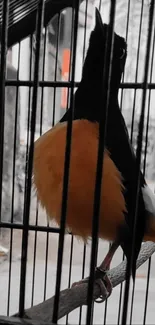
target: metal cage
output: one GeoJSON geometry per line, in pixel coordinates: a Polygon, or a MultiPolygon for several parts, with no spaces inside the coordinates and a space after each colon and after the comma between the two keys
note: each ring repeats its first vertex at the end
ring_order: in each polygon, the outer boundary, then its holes
{"type": "MultiPolygon", "coordinates": [[[[125,118],[133,147],[137,153],[138,169],[143,168],[153,190],[154,189],[155,173],[155,136],[154,132],[155,122],[154,108],[155,86],[155,57],[154,53],[155,37],[154,0],[129,0],[125,2],[121,0],[100,0],[96,1],[64,0],[34,0],[28,1],[0,0],[1,71],[0,78],[0,105],[1,109],[0,130],[0,206],[1,210],[0,225],[0,251],[0,324],[46,324],[57,323],[61,317],[62,322],[68,324],[150,324],[154,324],[155,315],[154,311],[155,283],[152,273],[155,266],[153,255],[151,265],[151,256],[155,249],[154,244],[148,244],[142,253],[143,258],[141,263],[149,259],[147,264],[143,265],[137,273],[135,284],[130,283],[130,277],[114,290],[110,299],[99,305],[93,305],[93,290],[94,272],[97,258],[101,256],[109,244],[101,241],[98,249],[98,223],[96,219],[99,213],[101,168],[106,131],[106,120],[108,112],[108,94],[106,103],[107,109],[102,118],[105,122],[99,146],[94,207],[94,212],[91,244],[87,246],[77,242],[72,234],[65,234],[66,207],[71,143],[72,123],[73,116],[68,120],[66,159],[65,164],[61,227],[47,221],[45,213],[38,203],[32,185],[32,179],[34,140],[58,122],[70,104],[74,111],[74,93],[79,84],[90,33],[93,28],[95,5],[99,8],[104,20],[108,19],[111,29],[109,40],[109,57],[112,50],[112,37],[114,29],[126,38],[128,46],[128,59],[123,79],[120,85],[119,96],[120,106],[125,118]],[[60,295],[60,289],[69,288],[74,280],[86,277],[86,275],[91,275],[88,287],[88,306],[82,306],[80,302],[81,296],[76,296],[77,302],[65,313],[63,295],[65,291],[60,295]],[[42,309],[41,302],[44,302],[44,315],[41,314],[42,309]]],[[[113,263],[115,267],[124,259],[122,252],[118,251],[113,263]]],[[[115,286],[120,282],[116,279],[118,270],[114,268],[111,274],[115,286]]],[[[110,64],[107,71],[110,79],[110,64]]],[[[137,194],[139,175],[138,171],[137,180],[137,194]]],[[[125,264],[121,264],[121,271],[125,264]]],[[[134,251],[134,239],[132,248],[134,251]]]]}

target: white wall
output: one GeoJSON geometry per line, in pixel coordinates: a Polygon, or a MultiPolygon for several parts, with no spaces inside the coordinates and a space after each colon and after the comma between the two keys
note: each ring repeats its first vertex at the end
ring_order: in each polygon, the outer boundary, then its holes
{"type": "MultiPolygon", "coordinates": [[[[30,58],[30,41],[28,37],[21,42],[20,55],[19,77],[20,80],[29,80],[29,76],[30,58]]],[[[20,116],[21,142],[25,141],[25,131],[27,118],[28,104],[29,91],[28,87],[20,87],[20,116]]],[[[17,70],[18,68],[19,46],[18,44],[12,47],[12,64],[17,70]]]]}

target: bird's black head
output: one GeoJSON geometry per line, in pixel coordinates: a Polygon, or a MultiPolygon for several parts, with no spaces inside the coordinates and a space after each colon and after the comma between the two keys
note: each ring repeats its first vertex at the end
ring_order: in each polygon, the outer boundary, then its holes
{"type": "MultiPolygon", "coordinates": [[[[103,85],[104,66],[105,55],[109,62],[110,62],[110,54],[104,55],[109,52],[106,49],[107,44],[106,40],[110,29],[110,25],[104,24],[102,22],[101,16],[98,10],[96,8],[96,20],[94,29],[91,33],[87,52],[82,72],[82,78],[78,88],[75,94],[74,119],[85,118],[89,120],[96,121],[100,121],[100,113],[104,106],[104,96],[107,90],[108,84],[108,75],[105,74],[105,84],[103,85]]],[[[113,43],[113,56],[111,70],[110,99],[110,107],[118,107],[118,93],[120,82],[126,59],[127,52],[126,47],[126,43],[124,39],[115,33],[114,32],[113,43]]],[[[106,60],[107,67],[108,65],[106,60]]]]}
{"type": "MultiPolygon", "coordinates": [[[[95,25],[94,29],[91,33],[89,43],[88,49],[84,64],[82,78],[86,80],[90,80],[94,83],[101,84],[103,77],[104,63],[106,55],[107,38],[110,30],[110,25],[103,24],[102,19],[100,13],[96,7],[96,14],[95,25]]],[[[125,40],[114,32],[113,55],[112,63],[111,78],[112,82],[111,86],[115,92],[118,88],[120,83],[122,72],[123,72],[127,54],[127,46],[125,40]]],[[[109,62],[110,60],[110,52],[109,54],[109,62]]]]}

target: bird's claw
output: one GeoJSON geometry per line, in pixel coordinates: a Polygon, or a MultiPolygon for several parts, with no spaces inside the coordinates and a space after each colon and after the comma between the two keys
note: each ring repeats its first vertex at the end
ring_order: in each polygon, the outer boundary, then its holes
{"type": "MultiPolygon", "coordinates": [[[[101,292],[101,293],[100,297],[94,299],[95,302],[97,303],[101,303],[105,300],[105,296],[106,294],[106,299],[111,295],[112,289],[112,285],[110,280],[107,274],[106,270],[102,270],[101,268],[97,267],[95,271],[95,283],[99,285],[101,292]]],[[[78,282],[74,282],[72,285],[72,287],[74,287],[81,284],[86,283],[88,283],[88,278],[84,278],[86,279],[83,279],[78,282]]]]}
{"type": "Polygon", "coordinates": [[[97,267],[95,271],[95,282],[99,285],[101,292],[101,293],[100,297],[95,299],[95,302],[97,303],[101,303],[105,300],[105,296],[106,294],[106,299],[111,295],[112,291],[112,284],[107,274],[106,270],[104,270],[99,267],[97,267]]]}
{"type": "Polygon", "coordinates": [[[99,297],[95,298],[94,297],[94,301],[97,303],[101,303],[104,302],[105,298],[105,295],[107,300],[107,298],[109,295],[109,294],[104,283],[103,279],[99,279],[99,278],[95,280],[95,283],[99,286],[101,293],[99,297]]]}

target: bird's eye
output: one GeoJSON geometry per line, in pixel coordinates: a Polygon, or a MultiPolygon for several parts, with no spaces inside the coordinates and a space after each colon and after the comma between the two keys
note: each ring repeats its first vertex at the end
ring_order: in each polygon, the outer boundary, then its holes
{"type": "Polygon", "coordinates": [[[125,53],[125,49],[123,48],[121,48],[120,51],[120,59],[122,59],[124,57],[125,53]]]}

